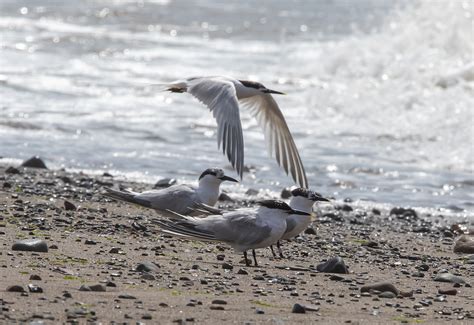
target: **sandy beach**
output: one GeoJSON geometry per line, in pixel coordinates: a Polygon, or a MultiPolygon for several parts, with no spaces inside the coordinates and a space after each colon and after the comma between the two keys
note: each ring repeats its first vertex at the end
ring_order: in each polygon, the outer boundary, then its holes
{"type": "MultiPolygon", "coordinates": [[[[182,240],[161,234],[152,221],[160,216],[153,211],[110,200],[101,195],[104,186],[118,185],[139,190],[150,188],[149,184],[115,181],[113,175],[93,176],[65,171],[3,166],[0,170],[0,234],[2,245],[0,256],[1,323],[54,324],[58,323],[147,324],[370,324],[434,324],[454,321],[458,324],[471,324],[474,318],[474,254],[453,253],[455,244],[461,234],[473,228],[473,220],[451,220],[439,215],[427,216],[409,208],[363,209],[350,202],[336,202],[317,209],[317,218],[303,237],[284,244],[285,259],[273,258],[269,249],[257,250],[260,267],[246,267],[241,256],[224,244],[213,244],[182,240]],[[13,251],[15,242],[38,238],[46,243],[48,252],[13,251]],[[317,265],[337,256],[341,258],[349,273],[317,272],[317,265]],[[370,286],[381,282],[386,283],[372,291],[370,286]]],[[[243,202],[219,201],[218,206],[224,209],[253,204],[256,198],[251,196],[243,202]]]]}

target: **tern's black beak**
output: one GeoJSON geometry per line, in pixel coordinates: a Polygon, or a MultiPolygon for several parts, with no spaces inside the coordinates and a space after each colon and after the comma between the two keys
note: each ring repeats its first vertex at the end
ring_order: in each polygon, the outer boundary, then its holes
{"type": "Polygon", "coordinates": [[[231,177],[225,175],[221,177],[220,176],[220,180],[225,181],[237,182],[239,181],[231,177]]]}
{"type": "Polygon", "coordinates": [[[285,93],[269,89],[264,89],[266,90],[262,90],[262,92],[267,93],[275,94],[286,95],[285,93]]]}
{"type": "Polygon", "coordinates": [[[330,200],[321,196],[316,196],[311,199],[316,202],[319,201],[330,202],[330,200]]]}
{"type": "Polygon", "coordinates": [[[291,209],[293,210],[289,210],[288,213],[291,214],[302,215],[306,215],[308,216],[312,214],[310,213],[309,213],[297,210],[291,209]]]}

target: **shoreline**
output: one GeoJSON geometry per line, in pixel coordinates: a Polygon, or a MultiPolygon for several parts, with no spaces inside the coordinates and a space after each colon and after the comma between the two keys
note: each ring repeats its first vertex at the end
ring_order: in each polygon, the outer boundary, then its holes
{"type": "MultiPolygon", "coordinates": [[[[453,253],[453,248],[461,232],[473,231],[474,220],[465,219],[460,222],[437,216],[430,217],[410,208],[364,208],[350,202],[339,202],[316,209],[318,216],[305,236],[282,245],[287,259],[272,258],[269,248],[257,250],[260,267],[246,267],[241,256],[224,244],[213,244],[182,240],[161,234],[150,220],[159,216],[154,211],[110,200],[99,194],[103,186],[122,185],[139,191],[153,187],[149,184],[117,180],[112,176],[89,175],[58,170],[18,168],[19,173],[5,173],[6,167],[0,166],[0,235],[3,239],[1,284],[3,310],[0,314],[0,322],[13,322],[40,320],[47,324],[72,321],[122,322],[201,324],[244,323],[273,324],[277,322],[310,324],[316,322],[336,324],[393,323],[443,323],[449,320],[457,320],[457,324],[468,324],[474,317],[474,282],[474,255],[453,253]],[[47,254],[12,250],[12,245],[21,239],[43,239],[49,247],[47,254]],[[341,257],[349,270],[348,274],[323,273],[316,270],[316,266],[335,256],[341,257]],[[397,288],[399,294],[380,296],[383,292],[362,292],[362,287],[379,282],[388,282],[397,288]],[[435,281],[438,276],[447,272],[462,278],[465,283],[458,284],[435,281]],[[13,285],[21,286],[26,293],[6,291],[13,285]],[[293,313],[296,304],[304,306],[305,314],[293,313]],[[33,284],[41,288],[42,292],[35,291],[27,284],[33,284]],[[149,271],[140,271],[140,264],[148,265],[149,271]],[[410,296],[402,296],[401,292],[412,292],[410,296]]],[[[249,197],[243,202],[220,201],[217,205],[223,208],[251,204],[256,197],[249,197]]]]}

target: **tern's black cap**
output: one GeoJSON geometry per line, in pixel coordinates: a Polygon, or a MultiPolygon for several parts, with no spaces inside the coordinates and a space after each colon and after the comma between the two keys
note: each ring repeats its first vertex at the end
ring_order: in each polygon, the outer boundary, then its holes
{"type": "Polygon", "coordinates": [[[293,197],[295,197],[299,196],[315,201],[329,201],[329,200],[325,198],[320,194],[314,191],[308,189],[302,188],[296,188],[291,191],[293,197]]]}
{"type": "Polygon", "coordinates": [[[282,201],[278,200],[263,200],[258,202],[260,205],[266,207],[270,209],[277,209],[291,212],[293,209],[286,203],[282,201]]]}
{"type": "Polygon", "coordinates": [[[258,89],[265,89],[265,87],[261,83],[253,81],[241,80],[239,80],[242,84],[243,85],[246,87],[258,89]]]}
{"type": "Polygon", "coordinates": [[[199,180],[201,180],[204,176],[208,175],[212,175],[217,177],[218,175],[222,175],[224,174],[222,169],[216,168],[208,168],[200,175],[199,180]]]}

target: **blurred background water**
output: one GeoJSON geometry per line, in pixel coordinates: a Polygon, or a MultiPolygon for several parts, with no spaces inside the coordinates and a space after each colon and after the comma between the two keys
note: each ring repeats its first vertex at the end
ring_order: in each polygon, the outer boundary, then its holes
{"type": "MultiPolygon", "coordinates": [[[[311,187],[326,195],[369,202],[421,207],[472,217],[474,210],[474,185],[473,168],[474,124],[473,1],[435,1],[371,0],[267,1],[165,0],[143,1],[121,0],[70,1],[1,0],[0,7],[0,155],[7,164],[40,154],[51,167],[98,172],[106,171],[142,181],[153,182],[164,176],[194,180],[203,169],[212,166],[229,167],[226,158],[217,151],[215,122],[207,110],[189,95],[157,93],[146,87],[149,83],[159,83],[196,75],[227,75],[242,79],[253,79],[289,95],[276,98],[290,126],[307,171],[311,187]]],[[[277,191],[293,182],[268,155],[260,128],[249,115],[243,114],[245,161],[253,170],[244,177],[242,190],[249,187],[277,191]]]]}

